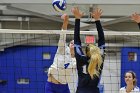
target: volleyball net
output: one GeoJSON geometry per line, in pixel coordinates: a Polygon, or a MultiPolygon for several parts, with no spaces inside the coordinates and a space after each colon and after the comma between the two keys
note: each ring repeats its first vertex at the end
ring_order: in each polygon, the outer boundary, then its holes
{"type": "MultiPolygon", "coordinates": [[[[66,40],[68,44],[70,40],[73,40],[74,32],[72,31],[63,31],[63,32],[59,30],[22,30],[4,29],[0,29],[0,91],[2,91],[2,93],[9,93],[7,92],[16,93],[45,93],[45,84],[47,80],[47,77],[48,69],[53,62],[54,57],[57,49],[58,39],[59,41],[60,34],[66,34],[66,40]]],[[[140,33],[136,32],[123,32],[105,31],[106,49],[106,55],[104,63],[104,65],[100,82],[99,86],[101,93],[119,93],[119,91],[120,87],[125,86],[124,76],[125,72],[131,70],[135,72],[138,80],[137,84],[140,88],[140,73],[139,75],[140,67],[140,62],[139,64],[140,58],[140,33]]],[[[97,44],[98,42],[97,31],[81,31],[81,35],[80,35],[83,47],[83,51],[85,49],[87,36],[94,36],[95,39],[94,39],[97,44]]],[[[75,81],[71,83],[71,87],[72,85],[78,82],[75,82],[75,81]]]]}

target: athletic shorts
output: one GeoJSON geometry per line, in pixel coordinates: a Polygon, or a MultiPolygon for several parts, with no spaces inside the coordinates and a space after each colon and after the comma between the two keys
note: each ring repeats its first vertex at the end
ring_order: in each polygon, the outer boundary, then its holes
{"type": "Polygon", "coordinates": [[[98,88],[93,89],[95,88],[88,88],[82,87],[84,88],[77,88],[77,89],[76,93],[100,93],[98,88]]]}
{"type": "Polygon", "coordinates": [[[45,88],[45,93],[70,93],[70,91],[68,85],[69,84],[55,84],[51,82],[48,82],[47,80],[45,88]]]}

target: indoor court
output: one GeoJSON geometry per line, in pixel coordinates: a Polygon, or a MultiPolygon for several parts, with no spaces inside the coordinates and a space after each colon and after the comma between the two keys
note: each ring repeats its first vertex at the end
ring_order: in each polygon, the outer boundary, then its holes
{"type": "MultiPolygon", "coordinates": [[[[100,78],[100,82],[98,85],[100,93],[128,93],[126,92],[119,92],[121,87],[126,86],[125,79],[125,73],[128,71],[132,71],[136,73],[137,83],[136,87],[140,87],[140,29],[138,25],[130,16],[136,12],[140,17],[140,0],[66,0],[67,5],[66,10],[59,12],[54,9],[52,5],[52,0],[0,0],[0,93],[46,93],[45,88],[48,76],[49,67],[53,64],[54,58],[57,52],[59,37],[60,39],[60,35],[66,35],[66,44],[69,45],[69,41],[74,40],[74,34],[75,18],[71,11],[72,7],[79,7],[80,10],[84,12],[84,16],[80,19],[80,36],[82,45],[82,49],[85,50],[86,45],[90,43],[94,43],[98,46],[98,35],[95,22],[91,17],[90,13],[97,8],[101,8],[103,12],[100,19],[101,24],[104,31],[105,41],[105,56],[102,73],[100,78]],[[68,31],[61,31],[61,28],[63,21],[61,17],[65,12],[69,17],[68,31]]],[[[78,80],[73,79],[73,81],[69,83],[71,93],[76,93],[76,88],[73,86],[78,85],[78,80]]],[[[140,93],[140,92],[129,92],[132,93],[140,93]]],[[[70,73],[74,76],[73,72],[70,73]]],[[[65,77],[67,73],[63,76],[65,77]]]]}

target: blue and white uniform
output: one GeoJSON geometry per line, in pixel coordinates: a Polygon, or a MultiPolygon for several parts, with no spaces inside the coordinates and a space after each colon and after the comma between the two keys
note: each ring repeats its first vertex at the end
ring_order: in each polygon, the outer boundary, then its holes
{"type": "MultiPolygon", "coordinates": [[[[77,76],[78,78],[77,74],[76,63],[76,59],[71,57],[70,50],[68,46],[66,44],[66,34],[60,34],[60,38],[58,44],[58,48],[54,58],[53,64],[51,65],[49,69],[48,74],[49,75],[51,74],[57,81],[61,83],[61,85],[64,84],[68,85],[71,92],[71,93],[75,93],[75,92],[77,88],[77,76]]],[[[67,91],[63,92],[66,93],[66,92],[67,91]]],[[[61,90],[60,88],[59,90],[61,90]]]]}
{"type": "MultiPolygon", "coordinates": [[[[140,91],[139,87],[135,86],[133,90],[132,89],[130,93],[140,93],[140,91]]],[[[126,91],[126,87],[122,87],[120,90],[120,93],[128,93],[126,91]]]]}

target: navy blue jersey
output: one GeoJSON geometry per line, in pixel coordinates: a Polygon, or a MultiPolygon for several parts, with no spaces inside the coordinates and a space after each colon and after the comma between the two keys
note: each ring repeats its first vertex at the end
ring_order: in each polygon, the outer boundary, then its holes
{"type": "MultiPolygon", "coordinates": [[[[87,73],[88,74],[83,73],[83,67],[84,65],[88,66],[89,62],[88,64],[89,58],[85,55],[84,54],[82,50],[80,36],[80,19],[76,19],[75,22],[74,37],[75,51],[75,55],[77,63],[78,77],[78,84],[77,93],[99,93],[99,91],[98,87],[97,87],[100,80],[100,76],[103,68],[103,61],[102,63],[100,67],[99,76],[98,78],[95,74],[94,76],[94,79],[91,79],[90,75],[87,73]],[[87,92],[88,91],[90,92],[87,92]]],[[[102,59],[103,59],[104,62],[104,57],[105,41],[104,34],[100,21],[95,21],[98,33],[98,46],[101,50],[102,59]]]]}

